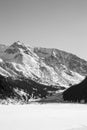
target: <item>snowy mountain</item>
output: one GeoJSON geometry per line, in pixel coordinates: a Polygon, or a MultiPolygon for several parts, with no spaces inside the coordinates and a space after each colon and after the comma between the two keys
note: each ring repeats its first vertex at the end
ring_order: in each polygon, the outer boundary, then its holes
{"type": "Polygon", "coordinates": [[[0,57],[0,69],[1,69],[0,73],[6,76],[18,77],[20,76],[32,79],[41,83],[49,85],[61,85],[67,87],[71,84],[75,84],[80,82],[80,81],[84,79],[84,77],[87,73],[87,63],[86,61],[81,59],[76,56],[56,49],[37,48],[31,48],[26,46],[18,41],[14,43],[5,50],[4,51],[0,57]]]}
{"type": "MultiPolygon", "coordinates": [[[[39,84],[35,86],[40,86],[37,90],[37,92],[39,88],[40,90],[41,84],[45,90],[48,89],[47,94],[49,90],[49,94],[50,93],[54,92],[53,87],[55,90],[55,92],[64,91],[63,89],[69,88],[71,86],[79,83],[84,79],[87,74],[87,61],[84,60],[80,58],[75,55],[56,49],[49,49],[45,48],[31,47],[27,46],[22,43],[18,41],[9,46],[8,47],[3,45],[2,49],[0,51],[0,74],[3,80],[8,84],[10,78],[10,82],[12,82],[17,81],[18,83],[16,86],[20,86],[20,82],[22,82],[24,83],[25,81],[29,83],[28,81],[35,82],[33,83],[39,84]],[[45,88],[47,87],[45,86],[51,86],[49,87],[53,90],[50,92],[50,89],[45,88]]],[[[16,90],[14,86],[14,91],[20,95],[22,92],[22,94],[26,93],[26,89],[22,88],[20,88],[20,92],[18,87],[16,88],[16,90]]],[[[31,88],[32,85],[28,84],[27,85],[31,88]]],[[[30,94],[32,98],[32,95],[34,90],[32,89],[32,94],[30,94]]],[[[27,94],[29,94],[28,89],[27,90],[27,94]]],[[[41,94],[41,93],[42,92],[38,93],[41,94]]]]}

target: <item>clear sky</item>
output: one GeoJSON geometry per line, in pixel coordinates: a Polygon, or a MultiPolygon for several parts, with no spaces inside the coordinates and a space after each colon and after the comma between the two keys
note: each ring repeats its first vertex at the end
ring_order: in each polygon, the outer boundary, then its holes
{"type": "Polygon", "coordinates": [[[35,46],[50,47],[61,49],[76,54],[81,57],[87,59],[87,0],[0,0],[0,43],[7,44],[11,44],[14,42],[19,40],[31,46],[35,46]]]}

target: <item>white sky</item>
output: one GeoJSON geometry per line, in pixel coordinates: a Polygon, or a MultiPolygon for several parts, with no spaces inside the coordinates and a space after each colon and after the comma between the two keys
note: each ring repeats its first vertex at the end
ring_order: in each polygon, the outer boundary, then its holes
{"type": "Polygon", "coordinates": [[[86,59],[87,60],[87,14],[87,0],[0,0],[0,43],[7,44],[11,44],[16,41],[20,40],[26,44],[34,46],[51,47],[61,49],[76,54],[81,57],[86,59]]]}

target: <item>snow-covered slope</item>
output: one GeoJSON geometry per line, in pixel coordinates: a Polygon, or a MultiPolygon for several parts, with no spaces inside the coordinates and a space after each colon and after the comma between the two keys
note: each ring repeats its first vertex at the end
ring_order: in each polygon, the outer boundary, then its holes
{"type": "Polygon", "coordinates": [[[86,61],[79,58],[74,55],[68,53],[55,49],[37,48],[33,48],[26,46],[22,43],[18,41],[14,43],[3,51],[3,52],[0,56],[0,74],[4,75],[5,76],[10,76],[15,78],[22,77],[28,78],[40,83],[47,85],[52,85],[68,87],[73,84],[76,84],[82,81],[87,73],[87,63],[86,61]],[[72,68],[70,67],[72,66],[72,68]],[[71,66],[70,65],[71,63],[71,66]]]}

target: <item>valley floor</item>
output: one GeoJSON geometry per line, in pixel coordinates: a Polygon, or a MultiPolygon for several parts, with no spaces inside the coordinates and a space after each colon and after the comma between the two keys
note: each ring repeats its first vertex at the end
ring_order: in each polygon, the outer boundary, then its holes
{"type": "Polygon", "coordinates": [[[87,130],[87,105],[81,104],[46,104],[40,104],[42,105],[35,103],[37,104],[23,105],[0,105],[0,129],[3,130],[87,130]]]}

